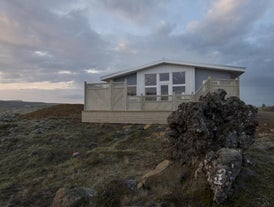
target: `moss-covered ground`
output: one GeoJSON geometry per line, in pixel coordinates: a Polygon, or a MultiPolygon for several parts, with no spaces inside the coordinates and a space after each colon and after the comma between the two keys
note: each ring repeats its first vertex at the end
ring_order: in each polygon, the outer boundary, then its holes
{"type": "MultiPolygon", "coordinates": [[[[144,130],[144,125],[101,124],[81,123],[80,116],[81,106],[77,105],[74,110],[72,105],[54,106],[50,109],[38,111],[28,115],[20,116],[16,121],[6,122],[0,122],[0,206],[46,206],[50,206],[56,191],[62,187],[84,187],[96,188],[114,179],[139,180],[143,175],[154,167],[166,157],[164,147],[167,141],[164,135],[166,126],[153,125],[144,130]]],[[[235,196],[228,200],[223,206],[250,206],[274,206],[274,113],[260,115],[260,124],[257,131],[257,138],[255,144],[246,153],[256,165],[246,165],[238,182],[235,196]]],[[[127,204],[143,204],[151,198],[161,200],[170,200],[173,206],[218,206],[212,202],[210,188],[199,189],[199,180],[191,180],[180,187],[172,185],[169,194],[164,195],[160,189],[153,195],[148,192],[140,193],[133,198],[128,199],[127,204]]]]}

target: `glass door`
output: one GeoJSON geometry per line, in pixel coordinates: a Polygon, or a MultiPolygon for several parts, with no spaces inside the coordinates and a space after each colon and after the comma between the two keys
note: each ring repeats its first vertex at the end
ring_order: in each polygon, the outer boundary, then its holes
{"type": "Polygon", "coordinates": [[[169,86],[165,84],[166,85],[160,85],[160,90],[161,100],[168,100],[168,90],[169,92],[168,88],[169,86]]]}

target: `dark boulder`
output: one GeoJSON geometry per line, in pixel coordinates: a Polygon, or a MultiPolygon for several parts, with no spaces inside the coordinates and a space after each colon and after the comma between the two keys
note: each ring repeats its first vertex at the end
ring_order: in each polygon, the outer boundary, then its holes
{"type": "Polygon", "coordinates": [[[195,174],[196,178],[201,171],[205,174],[213,192],[214,196],[213,200],[220,204],[225,201],[227,197],[231,194],[233,183],[241,171],[243,159],[242,153],[253,144],[257,124],[258,126],[257,115],[257,109],[251,105],[247,105],[237,97],[230,97],[225,99],[226,93],[222,88],[203,97],[201,97],[199,102],[185,103],[180,104],[177,110],[173,112],[167,119],[169,127],[167,134],[169,138],[169,157],[192,169],[196,169],[195,174]]]}
{"type": "Polygon", "coordinates": [[[258,124],[257,117],[257,109],[251,105],[247,105],[237,97],[230,97],[225,99],[226,92],[222,89],[220,89],[215,92],[207,94],[206,96],[200,98],[200,102],[194,103],[184,103],[178,106],[178,110],[174,111],[167,119],[170,130],[168,133],[170,146],[170,153],[172,157],[184,164],[192,165],[196,163],[197,160],[201,160],[209,151],[216,151],[222,148],[229,148],[246,150],[254,141],[254,136],[256,128],[258,124]]]}

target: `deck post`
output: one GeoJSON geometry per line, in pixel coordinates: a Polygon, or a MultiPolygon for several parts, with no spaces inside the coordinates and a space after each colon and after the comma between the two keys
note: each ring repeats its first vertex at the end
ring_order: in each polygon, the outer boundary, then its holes
{"type": "Polygon", "coordinates": [[[141,95],[141,111],[145,110],[144,109],[144,97],[142,93],[141,95]]]}
{"type": "Polygon", "coordinates": [[[212,83],[211,76],[208,76],[208,89],[209,91],[207,92],[213,92],[211,91],[212,89],[212,83]]]}
{"type": "Polygon", "coordinates": [[[173,92],[172,97],[172,111],[176,110],[175,109],[176,97],[176,96],[175,92],[173,92]]]}
{"type": "Polygon", "coordinates": [[[236,86],[237,88],[236,87],[237,93],[237,95],[240,99],[240,78],[238,78],[240,77],[236,78],[236,86]]]}
{"type": "Polygon", "coordinates": [[[87,83],[85,80],[84,85],[84,111],[86,111],[87,107],[87,83]]]}
{"type": "Polygon", "coordinates": [[[125,79],[124,84],[124,101],[125,111],[129,110],[128,109],[128,102],[127,87],[127,79],[125,79]]]}
{"type": "Polygon", "coordinates": [[[113,111],[113,82],[111,79],[109,84],[110,84],[109,90],[110,94],[110,111],[113,111]]]}

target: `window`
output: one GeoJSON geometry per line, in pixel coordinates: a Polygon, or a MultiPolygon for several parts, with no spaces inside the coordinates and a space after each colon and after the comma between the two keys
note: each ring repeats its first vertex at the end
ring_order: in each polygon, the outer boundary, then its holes
{"type": "Polygon", "coordinates": [[[145,91],[146,95],[156,95],[156,87],[152,87],[150,88],[146,88],[145,91]]]}
{"type": "Polygon", "coordinates": [[[127,76],[127,85],[136,85],[137,83],[137,77],[136,72],[135,74],[127,76]]]}
{"type": "Polygon", "coordinates": [[[175,84],[185,84],[185,72],[173,72],[172,75],[172,83],[175,84]]]}
{"type": "Polygon", "coordinates": [[[136,96],[136,86],[128,86],[127,89],[127,95],[130,96],[136,96]]]}
{"type": "Polygon", "coordinates": [[[156,74],[145,74],[145,86],[152,86],[156,85],[156,81],[157,83],[156,78],[156,74]]]}
{"type": "Polygon", "coordinates": [[[183,95],[185,92],[185,86],[173,86],[173,92],[177,95],[183,95]]]}
{"type": "Polygon", "coordinates": [[[160,90],[161,88],[161,100],[168,100],[168,85],[161,85],[160,90]]]}
{"type": "Polygon", "coordinates": [[[173,72],[172,75],[172,92],[176,94],[177,95],[184,95],[186,91],[185,78],[185,72],[173,72]]]}
{"type": "Polygon", "coordinates": [[[159,74],[160,78],[160,81],[169,81],[169,73],[161,73],[159,74]]]}
{"type": "Polygon", "coordinates": [[[155,101],[156,99],[156,93],[157,95],[156,91],[156,87],[148,87],[150,88],[145,88],[145,95],[148,96],[154,96],[152,97],[146,97],[145,100],[148,101],[155,101]]]}

